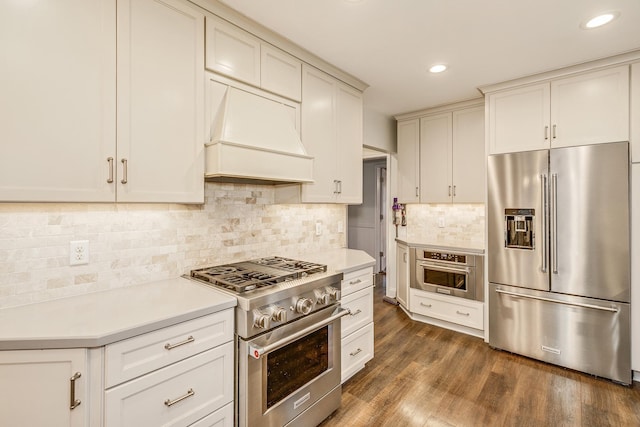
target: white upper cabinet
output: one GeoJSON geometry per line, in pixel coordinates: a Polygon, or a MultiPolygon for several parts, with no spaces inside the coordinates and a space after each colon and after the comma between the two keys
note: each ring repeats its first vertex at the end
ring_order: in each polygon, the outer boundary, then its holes
{"type": "Polygon", "coordinates": [[[256,86],[260,86],[260,39],[232,24],[216,16],[207,14],[206,19],[206,68],[210,70],[256,86]]]}
{"type": "Polygon", "coordinates": [[[294,57],[279,49],[266,43],[261,43],[261,88],[297,101],[301,101],[301,90],[302,62],[298,60],[294,57]]]}
{"type": "Polygon", "coordinates": [[[629,65],[618,66],[618,67],[589,72],[534,85],[487,94],[489,113],[487,122],[489,127],[489,146],[490,154],[533,150],[554,147],[562,147],[629,140],[629,65]]]}
{"type": "Polygon", "coordinates": [[[452,201],[459,203],[485,203],[485,182],[486,178],[485,171],[486,165],[484,117],[484,106],[480,106],[473,108],[465,108],[452,113],[452,178],[452,201]]]}
{"type": "Polygon", "coordinates": [[[265,42],[248,32],[215,15],[206,14],[206,68],[212,71],[251,85],[297,101],[301,101],[301,74],[302,62],[291,55],[265,42]]]}
{"type": "Polygon", "coordinates": [[[328,202],[354,204],[362,203],[362,159],[363,125],[363,102],[361,93],[323,72],[306,65],[303,68],[303,79],[301,121],[302,141],[309,155],[314,157],[314,184],[302,184],[302,198],[303,202],[323,203],[328,202]]]}
{"type": "Polygon", "coordinates": [[[153,0],[119,1],[110,0],[61,0],[52,5],[48,2],[36,2],[25,8],[18,2],[2,2],[0,6],[1,50],[8,56],[0,83],[3,99],[0,108],[4,123],[0,132],[0,201],[94,202],[149,202],[204,203],[204,16],[182,0],[153,0]]]}
{"type": "Polygon", "coordinates": [[[400,203],[418,203],[420,199],[419,189],[420,183],[420,119],[412,119],[397,122],[397,159],[399,167],[397,172],[398,188],[399,192],[398,197],[400,203]]]}
{"type": "Polygon", "coordinates": [[[475,102],[465,102],[422,112],[414,114],[422,117],[398,121],[398,167],[399,201],[403,203],[483,203],[485,183],[484,107],[475,102]]]}
{"type": "Polygon", "coordinates": [[[205,139],[204,116],[204,15],[186,2],[178,0],[124,0],[118,2],[118,101],[117,112],[118,124],[117,201],[199,203],[204,203],[204,145],[205,139]]]}
{"type": "Polygon", "coordinates": [[[489,106],[489,114],[487,118],[489,141],[489,154],[535,150],[549,146],[550,94],[550,87],[548,83],[544,83],[490,94],[485,98],[489,106]]]}
{"type": "Polygon", "coordinates": [[[451,112],[420,118],[420,200],[424,203],[443,203],[450,202],[453,192],[453,188],[451,171],[452,167],[452,119],[451,112]]]}
{"type": "Polygon", "coordinates": [[[96,202],[113,201],[115,197],[115,186],[107,182],[109,175],[109,157],[115,158],[116,134],[115,104],[116,100],[115,0],[61,0],[54,2],[41,1],[35,2],[0,2],[0,49],[2,56],[0,115],[2,119],[0,132],[0,201],[77,201],[96,202]]]}

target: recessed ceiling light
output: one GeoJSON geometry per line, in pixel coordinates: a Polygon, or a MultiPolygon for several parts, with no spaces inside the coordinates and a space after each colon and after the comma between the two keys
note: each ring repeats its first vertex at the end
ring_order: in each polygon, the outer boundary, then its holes
{"type": "Polygon", "coordinates": [[[599,27],[605,25],[613,20],[618,17],[619,13],[617,12],[607,12],[594,17],[590,19],[581,25],[582,28],[587,29],[591,29],[599,27]]]}
{"type": "Polygon", "coordinates": [[[434,65],[428,70],[432,73],[439,73],[445,71],[447,68],[447,66],[442,64],[436,64],[438,65],[434,65]]]}

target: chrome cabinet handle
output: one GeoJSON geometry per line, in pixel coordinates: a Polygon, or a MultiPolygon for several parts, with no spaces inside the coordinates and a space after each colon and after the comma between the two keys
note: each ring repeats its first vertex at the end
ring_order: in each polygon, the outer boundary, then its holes
{"type": "Polygon", "coordinates": [[[403,262],[406,263],[407,263],[407,255],[408,255],[405,251],[403,254],[403,262]]]}
{"type": "Polygon", "coordinates": [[[432,304],[426,304],[422,302],[421,301],[420,305],[423,306],[427,308],[431,308],[432,306],[432,304]]]}
{"type": "Polygon", "coordinates": [[[349,285],[353,285],[358,284],[362,282],[360,279],[356,279],[356,280],[351,281],[350,280],[349,285]]]}
{"type": "Polygon", "coordinates": [[[549,130],[549,126],[547,124],[544,128],[544,139],[547,140],[549,139],[549,135],[548,134],[549,130]]]}
{"type": "Polygon", "coordinates": [[[557,135],[556,134],[556,130],[557,126],[555,123],[552,128],[552,138],[555,139],[556,139],[557,135]]]}
{"type": "Polygon", "coordinates": [[[185,399],[195,395],[195,393],[192,388],[190,388],[185,395],[184,395],[172,400],[167,398],[164,402],[164,404],[168,407],[169,407],[185,399]]]}
{"type": "Polygon", "coordinates": [[[458,310],[456,310],[456,313],[460,315],[467,316],[471,315],[469,314],[471,313],[465,312],[467,313],[463,312],[462,312],[458,310]]]}
{"type": "Polygon", "coordinates": [[[122,184],[126,184],[128,181],[127,159],[123,158],[122,157],[121,162],[123,165],[123,177],[121,181],[122,184]]]}
{"type": "Polygon", "coordinates": [[[196,341],[195,340],[193,336],[188,336],[186,340],[173,344],[168,343],[163,347],[167,350],[170,350],[183,345],[196,341]]]}
{"type": "Polygon", "coordinates": [[[358,310],[352,313],[350,313],[350,316],[355,316],[363,312],[359,309],[358,310]]]}
{"type": "Polygon", "coordinates": [[[355,356],[362,352],[362,350],[363,349],[359,348],[354,352],[352,352],[351,351],[350,356],[355,356]]]}
{"type": "Polygon", "coordinates": [[[72,410],[79,406],[81,403],[81,401],[76,399],[75,396],[75,381],[81,377],[81,373],[80,372],[76,372],[70,379],[70,410],[72,410]]]}
{"type": "Polygon", "coordinates": [[[334,186],[334,192],[332,193],[337,194],[338,194],[338,180],[333,180],[334,186]]]}
{"type": "Polygon", "coordinates": [[[565,305],[599,310],[611,312],[616,313],[620,310],[616,307],[606,307],[590,304],[574,302],[565,301],[531,295],[517,293],[503,290],[499,288],[495,288],[497,293],[511,296],[518,298],[532,299],[537,300],[565,305]]]}
{"type": "Polygon", "coordinates": [[[541,271],[545,273],[547,272],[548,265],[547,264],[547,241],[548,229],[547,231],[548,223],[547,209],[548,195],[548,191],[547,174],[541,174],[541,178],[542,214],[542,231],[541,246],[542,264],[541,271]]]}
{"type": "Polygon", "coordinates": [[[415,188],[415,197],[419,197],[419,188],[417,185],[415,188]]]}
{"type": "Polygon", "coordinates": [[[456,197],[456,185],[454,185],[453,188],[453,196],[456,197]]]}
{"type": "Polygon", "coordinates": [[[452,187],[450,184],[448,187],[448,196],[451,197],[452,193],[452,187]]]}
{"type": "Polygon", "coordinates": [[[340,180],[338,180],[338,194],[341,194],[342,192],[342,181],[340,180]]]}
{"type": "Polygon", "coordinates": [[[114,171],[113,169],[114,165],[113,162],[114,158],[112,157],[108,157],[107,159],[109,171],[107,182],[108,183],[113,183],[114,179],[114,174],[113,176],[114,171]]]}

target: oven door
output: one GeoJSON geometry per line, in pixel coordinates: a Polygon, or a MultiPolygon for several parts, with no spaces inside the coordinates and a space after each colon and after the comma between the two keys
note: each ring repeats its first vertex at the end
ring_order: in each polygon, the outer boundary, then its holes
{"type": "Polygon", "coordinates": [[[341,327],[340,318],[350,312],[336,305],[304,317],[248,341],[239,339],[238,366],[238,426],[268,426],[280,427],[286,425],[292,420],[297,419],[296,425],[315,425],[325,418],[339,406],[341,390],[341,327]],[[307,420],[304,414],[309,408],[307,420]]]}
{"type": "Polygon", "coordinates": [[[476,299],[474,269],[468,266],[452,267],[438,263],[427,261],[418,261],[416,264],[416,270],[415,281],[411,283],[411,287],[428,291],[470,299],[476,299]]]}

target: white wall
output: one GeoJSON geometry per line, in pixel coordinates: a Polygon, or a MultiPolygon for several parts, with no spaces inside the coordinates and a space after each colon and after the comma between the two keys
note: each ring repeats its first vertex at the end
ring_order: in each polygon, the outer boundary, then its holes
{"type": "Polygon", "coordinates": [[[196,267],[271,255],[297,257],[306,252],[316,252],[346,246],[346,234],[337,232],[338,221],[346,221],[345,205],[319,204],[275,205],[273,186],[221,184],[207,183],[205,187],[205,205],[141,204],[22,204],[0,203],[0,308],[125,286],[179,276],[196,267]],[[69,266],[69,244],[70,240],[90,240],[89,265],[69,266]],[[321,221],[323,228],[322,236],[315,236],[315,221],[321,221]]]}

